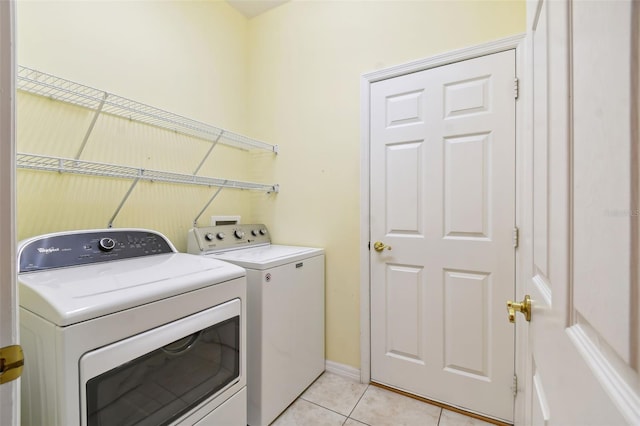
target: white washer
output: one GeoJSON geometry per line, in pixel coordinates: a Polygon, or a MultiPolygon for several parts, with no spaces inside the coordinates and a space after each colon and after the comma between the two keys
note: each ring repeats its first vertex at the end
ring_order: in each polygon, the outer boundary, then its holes
{"type": "Polygon", "coordinates": [[[245,270],[235,265],[213,259],[179,253],[163,235],[153,231],[138,229],[102,229],[49,234],[29,239],[19,243],[18,256],[21,341],[25,356],[22,384],[22,425],[42,425],[61,426],[115,424],[122,425],[175,425],[215,424],[242,426],[246,424],[246,330],[245,311],[246,285],[245,270]]]}
{"type": "Polygon", "coordinates": [[[277,245],[271,244],[269,233],[264,225],[239,225],[235,224],[196,228],[189,230],[188,252],[230,262],[247,269],[247,349],[248,424],[252,426],[267,426],[279,415],[325,370],[324,338],[324,250],[319,248],[277,245]]]}

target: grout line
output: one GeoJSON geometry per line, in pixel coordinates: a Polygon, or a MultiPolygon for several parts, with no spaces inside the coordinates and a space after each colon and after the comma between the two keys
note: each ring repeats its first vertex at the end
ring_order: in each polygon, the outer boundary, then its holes
{"type": "MultiPolygon", "coordinates": [[[[358,401],[354,405],[348,416],[348,418],[351,418],[351,416],[355,410],[355,409],[362,399],[369,388],[371,386],[368,384],[364,391],[358,399],[358,401]]],[[[353,419],[356,420],[358,419],[353,419]]]]}
{"type": "Polygon", "coordinates": [[[330,408],[324,406],[320,404],[313,401],[308,400],[302,397],[297,398],[305,401],[306,402],[310,403],[319,407],[327,410],[337,414],[343,417],[345,417],[345,423],[348,418],[350,417],[342,413],[336,411],[330,408]]]}
{"type": "Polygon", "coordinates": [[[440,407],[441,409],[438,420],[437,425],[440,426],[440,421],[441,421],[444,409],[445,408],[440,407]]]}

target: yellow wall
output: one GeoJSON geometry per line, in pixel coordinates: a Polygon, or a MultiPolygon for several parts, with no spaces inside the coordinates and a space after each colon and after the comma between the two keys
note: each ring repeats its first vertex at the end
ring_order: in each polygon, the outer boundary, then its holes
{"type": "MultiPolygon", "coordinates": [[[[109,1],[24,1],[17,4],[18,64],[33,68],[237,132],[246,133],[247,84],[247,20],[224,2],[152,1],[119,2],[109,1]]],[[[130,185],[130,181],[18,170],[17,205],[18,239],[59,230],[105,227],[130,185]]],[[[206,153],[209,143],[101,115],[80,159],[185,173],[192,173],[206,153]]],[[[216,189],[140,182],[114,222],[115,227],[145,227],[162,231],[181,249],[186,249],[186,235],[195,217],[216,189]]],[[[92,118],[92,112],[19,92],[17,151],[74,158],[92,118]]],[[[199,174],[247,181],[250,156],[239,150],[218,145],[199,174]]],[[[251,199],[242,191],[224,189],[198,222],[205,225],[211,215],[240,214],[251,221],[251,199]]]]}
{"type": "Polygon", "coordinates": [[[360,122],[360,76],[364,73],[523,32],[525,28],[525,1],[293,1],[249,21],[249,55],[250,131],[280,144],[281,152],[275,168],[268,168],[259,178],[280,182],[281,192],[275,200],[263,200],[254,205],[257,217],[268,225],[278,242],[326,247],[327,252],[326,299],[327,359],[352,366],[359,366],[359,272],[360,122]]]}
{"type": "MultiPolygon", "coordinates": [[[[202,174],[281,184],[281,192],[275,196],[226,190],[204,215],[241,213],[246,221],[262,221],[269,227],[277,243],[319,246],[327,249],[327,359],[350,366],[359,367],[359,251],[360,75],[371,71],[523,32],[526,6],[523,0],[509,1],[299,1],[295,0],[248,21],[223,2],[155,1],[121,2],[20,2],[18,10],[18,63],[36,68],[280,145],[282,153],[276,158],[262,151],[248,157],[228,148],[208,164],[202,174]]],[[[101,179],[19,171],[18,176],[18,221],[20,238],[56,230],[104,226],[129,183],[101,179]]],[[[200,160],[203,144],[193,140],[177,145],[172,137],[113,120],[101,119],[84,158],[187,172],[200,160]]],[[[155,228],[167,234],[181,250],[185,248],[185,232],[212,192],[196,188],[147,183],[136,190],[114,225],[155,228]]],[[[54,117],[46,100],[20,95],[18,109],[18,150],[60,155],[76,151],[86,127],[90,114],[56,105],[54,117]]]]}

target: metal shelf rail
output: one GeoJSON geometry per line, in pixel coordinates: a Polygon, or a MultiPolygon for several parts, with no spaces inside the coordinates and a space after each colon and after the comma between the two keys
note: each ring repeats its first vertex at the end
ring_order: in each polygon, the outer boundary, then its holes
{"type": "Polygon", "coordinates": [[[68,80],[37,70],[22,66],[18,66],[17,79],[17,89],[25,92],[42,96],[59,101],[94,110],[97,115],[104,113],[162,128],[190,136],[243,149],[262,149],[278,154],[278,146],[270,144],[160,109],[110,93],[68,80]]]}
{"type": "Polygon", "coordinates": [[[109,222],[107,227],[111,228],[116,217],[136,185],[141,179],[153,182],[160,182],[181,184],[198,185],[219,188],[209,200],[194,222],[194,226],[202,213],[219,193],[222,188],[230,188],[261,191],[268,193],[276,193],[280,190],[277,184],[272,185],[193,175],[147,169],[96,162],[23,153],[18,153],[16,157],[16,164],[17,168],[96,176],[129,179],[133,179],[133,183],[119,204],[109,222]]]}
{"type": "Polygon", "coordinates": [[[278,192],[278,185],[272,185],[193,175],[147,169],[89,161],[22,153],[17,153],[17,168],[29,169],[98,176],[131,179],[138,179],[159,182],[196,185],[252,190],[267,192],[278,192]]]}

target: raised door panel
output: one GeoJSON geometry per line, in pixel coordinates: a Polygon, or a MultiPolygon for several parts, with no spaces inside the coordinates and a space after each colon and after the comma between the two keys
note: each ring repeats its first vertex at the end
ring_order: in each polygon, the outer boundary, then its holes
{"type": "Polygon", "coordinates": [[[626,364],[631,360],[630,332],[631,260],[629,255],[632,216],[630,143],[629,134],[631,116],[629,112],[631,90],[630,81],[619,78],[616,84],[606,84],[612,76],[620,75],[620,70],[631,70],[631,56],[618,53],[631,51],[631,28],[627,25],[614,25],[628,20],[631,13],[629,2],[572,2],[573,63],[575,70],[590,69],[589,73],[573,72],[574,100],[573,104],[574,128],[573,166],[575,179],[573,185],[574,205],[573,209],[574,237],[574,304],[581,323],[592,328],[610,346],[626,364]],[[603,25],[607,27],[606,36],[592,29],[603,25]],[[594,84],[594,72],[597,80],[605,84],[594,84]],[[602,16],[607,16],[607,22],[602,22],[602,16]]]}
{"type": "Polygon", "coordinates": [[[444,86],[444,115],[445,119],[488,112],[490,109],[490,91],[491,75],[475,77],[471,79],[449,83],[444,86]]]}
{"type": "Polygon", "coordinates": [[[547,22],[547,3],[542,1],[535,25],[535,30],[532,35],[532,50],[534,66],[533,73],[533,85],[535,92],[535,96],[533,100],[533,120],[534,124],[533,135],[533,260],[535,271],[535,279],[543,292],[547,292],[550,285],[548,274],[548,218],[549,214],[548,207],[548,148],[549,138],[548,123],[549,119],[548,112],[548,98],[547,65],[548,47],[547,22]]]}
{"type": "Polygon", "coordinates": [[[415,124],[420,124],[424,123],[424,112],[425,95],[424,90],[416,90],[406,93],[401,93],[396,95],[390,96],[386,99],[386,127],[390,128],[415,124]]]}
{"type": "Polygon", "coordinates": [[[490,380],[490,357],[489,350],[491,346],[490,316],[489,312],[491,288],[491,276],[487,273],[470,271],[444,270],[444,317],[441,321],[444,325],[444,369],[450,373],[471,376],[481,380],[490,380]],[[473,322],[469,322],[469,318],[474,318],[473,322]]]}
{"type": "Polygon", "coordinates": [[[386,351],[387,355],[400,358],[412,362],[424,364],[424,350],[426,346],[423,336],[424,314],[423,296],[425,291],[425,279],[423,268],[403,265],[388,265],[386,281],[386,301],[385,318],[386,351]]]}
{"type": "Polygon", "coordinates": [[[491,157],[491,133],[486,133],[471,135],[445,138],[444,163],[444,216],[445,238],[458,237],[477,239],[490,239],[490,205],[491,189],[489,161],[491,157]]]}
{"type": "Polygon", "coordinates": [[[386,168],[385,173],[387,177],[386,188],[386,208],[387,234],[411,234],[418,235],[422,233],[422,220],[423,214],[422,207],[424,203],[423,196],[423,156],[422,151],[424,142],[407,142],[387,145],[386,152],[386,168]]]}

